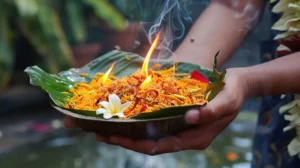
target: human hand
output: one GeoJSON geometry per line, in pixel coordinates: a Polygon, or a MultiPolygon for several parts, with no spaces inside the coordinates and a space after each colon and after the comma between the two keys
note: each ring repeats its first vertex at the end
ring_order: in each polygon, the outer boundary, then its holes
{"type": "Polygon", "coordinates": [[[157,141],[149,140],[134,140],[124,137],[114,136],[110,137],[106,137],[99,135],[97,136],[97,140],[105,142],[109,144],[122,146],[127,149],[146,154],[153,155],[174,152],[185,150],[202,150],[208,147],[218,134],[224,130],[237,115],[246,97],[248,91],[247,82],[243,78],[240,69],[229,69],[225,79],[225,88],[210,102],[206,106],[190,110],[185,114],[185,119],[188,124],[196,125],[196,128],[182,132],[176,135],[163,138],[157,141]]]}

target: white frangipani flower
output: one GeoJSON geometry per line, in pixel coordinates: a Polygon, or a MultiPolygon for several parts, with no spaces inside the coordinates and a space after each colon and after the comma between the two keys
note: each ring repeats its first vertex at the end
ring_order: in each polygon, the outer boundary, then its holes
{"type": "Polygon", "coordinates": [[[106,119],[112,118],[113,116],[117,116],[121,118],[123,118],[125,117],[124,112],[132,103],[133,102],[129,102],[122,104],[121,105],[121,101],[119,97],[115,94],[110,94],[109,97],[109,101],[103,101],[99,103],[99,104],[103,106],[105,108],[99,108],[96,112],[97,115],[102,114],[104,115],[102,116],[106,119]]]}
{"type": "Polygon", "coordinates": [[[295,128],[296,131],[296,137],[292,140],[288,146],[288,152],[290,156],[293,156],[297,154],[300,159],[300,96],[296,94],[295,97],[295,99],[291,102],[283,106],[279,109],[280,113],[283,114],[287,112],[289,114],[284,115],[285,120],[289,121],[291,123],[282,130],[285,132],[295,128]]]}

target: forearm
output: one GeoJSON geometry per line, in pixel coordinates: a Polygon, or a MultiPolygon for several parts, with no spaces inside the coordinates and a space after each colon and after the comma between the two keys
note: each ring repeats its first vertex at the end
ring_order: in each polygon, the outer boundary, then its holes
{"type": "Polygon", "coordinates": [[[211,2],[211,3],[194,24],[192,28],[185,39],[175,52],[177,60],[196,63],[211,68],[213,64],[213,56],[219,49],[221,52],[218,61],[219,65],[222,65],[235,51],[242,42],[248,33],[255,24],[263,7],[263,1],[259,0],[239,0],[233,5],[234,1],[224,0],[216,0],[211,2]]]}
{"type": "Polygon", "coordinates": [[[300,93],[300,52],[283,57],[282,57],[266,63],[250,67],[245,68],[241,68],[243,79],[246,79],[248,88],[247,96],[254,96],[275,95],[293,93],[300,93]]]}

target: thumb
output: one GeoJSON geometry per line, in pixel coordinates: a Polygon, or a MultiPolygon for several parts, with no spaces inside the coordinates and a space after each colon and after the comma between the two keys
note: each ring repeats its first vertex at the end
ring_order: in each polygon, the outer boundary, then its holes
{"type": "Polygon", "coordinates": [[[226,115],[229,107],[231,106],[232,102],[229,101],[229,98],[225,90],[224,90],[218,94],[212,101],[208,102],[205,106],[196,108],[190,110],[186,113],[185,118],[187,124],[202,124],[212,122],[217,120],[226,115]]]}
{"type": "Polygon", "coordinates": [[[67,116],[65,119],[64,124],[66,128],[76,128],[77,127],[76,122],[76,121],[73,117],[67,116]]]}

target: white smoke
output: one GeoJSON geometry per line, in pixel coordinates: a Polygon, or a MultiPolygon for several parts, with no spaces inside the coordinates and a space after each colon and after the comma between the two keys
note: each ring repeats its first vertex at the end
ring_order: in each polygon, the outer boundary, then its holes
{"type": "MultiPolygon", "coordinates": [[[[157,48],[160,51],[157,58],[166,58],[172,54],[173,43],[175,39],[176,40],[183,38],[185,32],[185,28],[183,20],[187,21],[191,21],[190,12],[188,12],[187,8],[191,1],[177,0],[152,0],[151,7],[148,6],[147,8],[151,8],[155,10],[156,16],[153,21],[146,21],[141,23],[149,41],[151,45],[158,32],[161,31],[161,35],[160,42],[157,48]],[[176,32],[177,36],[173,33],[176,32]]],[[[140,3],[140,7],[142,6],[140,3]]],[[[155,11],[150,11],[153,12],[155,11]]]]}

